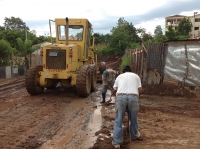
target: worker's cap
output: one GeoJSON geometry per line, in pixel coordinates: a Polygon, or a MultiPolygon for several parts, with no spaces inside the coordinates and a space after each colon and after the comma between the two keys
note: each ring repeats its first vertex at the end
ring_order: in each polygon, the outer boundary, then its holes
{"type": "Polygon", "coordinates": [[[109,73],[108,72],[106,69],[103,73],[103,77],[106,78],[107,78],[109,73]]]}

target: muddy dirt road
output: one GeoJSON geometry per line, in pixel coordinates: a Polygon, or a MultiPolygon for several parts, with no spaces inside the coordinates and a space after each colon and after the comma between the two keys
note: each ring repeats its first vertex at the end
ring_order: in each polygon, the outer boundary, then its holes
{"type": "MultiPolygon", "coordinates": [[[[30,96],[26,91],[24,85],[24,76],[5,80],[0,80],[0,147],[2,149],[90,149],[111,149],[113,148],[111,144],[115,113],[114,109],[115,97],[112,97],[112,102],[108,105],[101,105],[100,102],[101,101],[100,84],[95,92],[91,94],[88,98],[79,98],[76,94],[75,89],[71,88],[63,89],[58,88],[53,91],[49,90],[45,90],[44,94],[34,96],[30,96]]],[[[124,142],[121,146],[122,149],[161,148],[168,149],[174,148],[177,149],[192,148],[196,149],[200,148],[200,98],[191,96],[183,97],[180,96],[176,97],[167,95],[159,96],[143,94],[140,98],[139,129],[144,139],[143,141],[130,141],[129,136],[124,133],[124,142]]],[[[124,119],[124,128],[126,131],[127,116],[124,119]]],[[[109,98],[109,91],[106,97],[109,98]]]]}

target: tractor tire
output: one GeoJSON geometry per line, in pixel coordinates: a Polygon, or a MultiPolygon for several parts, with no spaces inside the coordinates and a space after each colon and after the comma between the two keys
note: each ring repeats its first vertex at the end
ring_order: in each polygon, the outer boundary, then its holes
{"type": "Polygon", "coordinates": [[[101,74],[106,70],[106,62],[101,62],[100,65],[99,70],[101,74]]]}
{"type": "Polygon", "coordinates": [[[39,77],[40,79],[39,71],[42,71],[43,69],[44,68],[40,65],[38,66],[36,66],[30,67],[26,74],[25,81],[25,85],[27,92],[31,95],[37,95],[43,93],[44,89],[44,87],[40,86],[39,83],[39,77]]]}
{"type": "Polygon", "coordinates": [[[90,64],[92,65],[89,65],[91,70],[91,92],[92,92],[96,90],[97,82],[97,70],[95,65],[94,64],[90,64]]]}
{"type": "Polygon", "coordinates": [[[85,66],[81,66],[78,71],[76,82],[76,88],[78,96],[82,97],[86,97],[90,94],[91,88],[91,70],[89,66],[90,65],[83,65],[85,66]]]}

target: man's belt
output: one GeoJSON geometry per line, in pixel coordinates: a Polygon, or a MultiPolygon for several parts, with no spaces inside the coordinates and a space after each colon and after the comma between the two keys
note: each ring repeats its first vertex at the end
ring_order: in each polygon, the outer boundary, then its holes
{"type": "Polygon", "coordinates": [[[128,95],[126,96],[130,95],[135,96],[139,96],[137,94],[127,93],[117,93],[117,97],[119,95],[128,95]]]}

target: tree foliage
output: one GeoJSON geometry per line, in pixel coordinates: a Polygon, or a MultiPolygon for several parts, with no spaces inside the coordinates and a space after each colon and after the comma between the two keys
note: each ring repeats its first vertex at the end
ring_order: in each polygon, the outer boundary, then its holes
{"type": "Polygon", "coordinates": [[[176,33],[171,24],[168,28],[168,32],[167,30],[165,34],[168,40],[175,40],[176,38],[176,33]]]}
{"type": "Polygon", "coordinates": [[[19,18],[16,18],[12,16],[12,17],[9,18],[5,17],[4,20],[4,25],[6,29],[17,30],[29,30],[28,26],[27,28],[25,21],[24,23],[23,20],[18,17],[19,18]]]}
{"type": "MultiPolygon", "coordinates": [[[[150,43],[162,43],[167,40],[184,40],[188,38],[189,32],[191,32],[192,24],[189,19],[184,18],[179,23],[177,31],[174,30],[172,26],[169,26],[168,31],[167,30],[164,36],[160,25],[157,25],[154,31],[154,35],[147,33],[145,28],[137,28],[131,23],[127,21],[122,17],[118,19],[115,27],[113,27],[109,33],[105,35],[98,33],[93,33],[91,40],[92,42],[92,38],[95,37],[95,46],[100,45],[101,49],[102,47],[103,54],[108,53],[112,54],[114,53],[119,54],[123,54],[126,48],[137,48],[142,41],[146,46],[150,43]]],[[[38,44],[44,42],[50,42],[50,36],[41,36],[37,37],[35,30],[30,31],[27,25],[22,19],[13,17],[5,17],[4,21],[4,26],[0,26],[0,35],[1,47],[0,51],[1,56],[8,57],[12,54],[20,56],[25,56],[32,53],[35,49],[31,45],[38,44]],[[8,52],[2,52],[2,49],[6,50],[8,52]]]]}
{"type": "Polygon", "coordinates": [[[162,43],[167,40],[166,36],[164,35],[163,34],[162,29],[160,25],[156,26],[156,27],[154,31],[154,38],[152,39],[153,43],[162,43]]]}
{"type": "Polygon", "coordinates": [[[168,31],[166,31],[166,36],[168,40],[185,40],[189,38],[189,34],[192,30],[192,24],[190,20],[188,19],[190,18],[183,18],[178,25],[178,27],[177,31],[174,30],[172,26],[173,25],[169,26],[168,31]]]}
{"type": "Polygon", "coordinates": [[[111,31],[112,34],[110,39],[109,44],[110,48],[114,50],[113,51],[121,53],[122,52],[124,52],[127,47],[132,48],[131,45],[131,43],[136,42],[140,42],[141,40],[137,34],[137,30],[136,29],[132,23],[130,23],[124,20],[124,18],[119,18],[117,25],[117,27],[113,27],[111,31]]]}
{"type": "Polygon", "coordinates": [[[108,34],[105,35],[97,33],[95,33],[94,32],[93,37],[95,37],[95,45],[99,44],[100,43],[107,43],[110,39],[110,35],[108,34]]]}
{"type": "Polygon", "coordinates": [[[163,34],[162,30],[161,25],[160,25],[156,26],[156,27],[154,31],[154,37],[159,37],[163,35],[163,34]]]}
{"type": "Polygon", "coordinates": [[[41,36],[37,37],[36,35],[36,31],[34,30],[30,31],[28,27],[24,21],[22,19],[13,17],[7,18],[9,17],[5,17],[4,20],[4,26],[0,26],[0,64],[6,65],[9,64],[9,59],[10,61],[11,56],[20,56],[24,57],[29,54],[30,54],[35,51],[37,47],[33,47],[33,44],[38,44],[46,41],[49,42],[50,42],[50,37],[48,36],[41,36]]]}
{"type": "Polygon", "coordinates": [[[192,24],[190,20],[188,19],[190,18],[185,18],[184,16],[183,20],[182,18],[178,26],[178,30],[177,31],[178,35],[184,35],[189,37],[189,33],[192,31],[192,24]]]}
{"type": "Polygon", "coordinates": [[[12,49],[13,50],[9,43],[10,42],[6,42],[8,41],[2,39],[1,41],[0,39],[0,65],[3,66],[1,65],[6,65],[8,63],[8,59],[9,59],[12,53],[12,49]]]}
{"type": "Polygon", "coordinates": [[[33,51],[34,53],[35,48],[32,47],[32,41],[30,40],[23,41],[21,38],[17,38],[17,40],[18,46],[20,50],[18,54],[20,56],[25,57],[27,55],[32,53],[33,51]]]}

